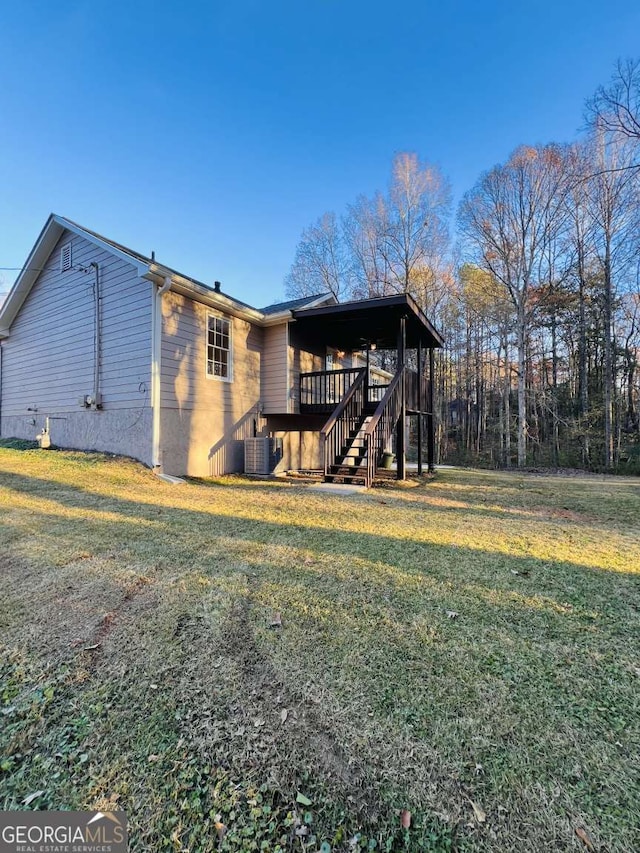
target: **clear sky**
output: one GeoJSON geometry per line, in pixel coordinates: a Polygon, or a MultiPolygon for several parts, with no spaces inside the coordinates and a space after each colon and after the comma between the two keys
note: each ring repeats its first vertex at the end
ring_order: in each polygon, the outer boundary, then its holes
{"type": "MultiPolygon", "coordinates": [[[[450,179],[457,199],[484,170],[505,159],[517,144],[572,140],[580,130],[585,99],[610,78],[617,57],[640,57],[640,3],[636,0],[479,0],[380,2],[373,0],[171,0],[0,0],[0,267],[22,266],[49,212],[59,213],[136,249],[208,283],[221,279],[224,291],[259,306],[279,299],[301,230],[328,209],[340,213],[358,194],[385,188],[394,154],[409,150],[438,165],[450,179]]],[[[6,291],[16,273],[0,271],[6,291]]]]}

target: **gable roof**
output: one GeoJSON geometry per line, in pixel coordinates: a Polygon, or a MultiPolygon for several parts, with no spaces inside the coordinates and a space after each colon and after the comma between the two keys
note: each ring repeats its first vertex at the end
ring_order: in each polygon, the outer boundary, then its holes
{"type": "Polygon", "coordinates": [[[291,317],[290,312],[296,308],[335,303],[333,296],[327,293],[270,305],[263,309],[258,309],[186,274],[158,262],[154,258],[131,249],[58,214],[51,214],[37,239],[31,252],[4,302],[0,307],[0,339],[7,336],[11,325],[62,235],[67,231],[82,237],[135,267],[137,275],[158,283],[169,282],[170,289],[235,314],[258,324],[280,322],[291,317]]]}
{"type": "Polygon", "coordinates": [[[52,213],[46,222],[13,286],[0,310],[0,338],[7,336],[10,327],[59,240],[66,231],[88,238],[91,242],[123,260],[134,265],[139,276],[147,274],[149,267],[146,258],[74,223],[52,213]]]}
{"type": "Polygon", "coordinates": [[[374,342],[381,348],[394,346],[400,317],[406,318],[407,345],[411,347],[420,342],[429,347],[443,346],[443,339],[411,297],[405,293],[384,297],[340,303],[328,292],[276,303],[257,309],[208,285],[156,261],[154,257],[144,255],[56,214],[51,213],[24,266],[0,309],[0,339],[8,336],[10,327],[60,238],[67,231],[82,237],[115,256],[133,265],[138,276],[212,307],[232,314],[261,326],[271,326],[294,319],[305,332],[341,349],[356,349],[374,342]]]}

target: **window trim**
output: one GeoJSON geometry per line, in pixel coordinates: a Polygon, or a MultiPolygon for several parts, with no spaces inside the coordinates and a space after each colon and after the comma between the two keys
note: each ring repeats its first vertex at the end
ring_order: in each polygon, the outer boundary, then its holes
{"type": "Polygon", "coordinates": [[[233,351],[233,317],[220,312],[208,311],[205,334],[205,374],[206,378],[214,381],[230,383],[233,382],[233,370],[234,366],[233,351]],[[209,372],[208,366],[209,362],[209,323],[212,318],[224,320],[228,323],[228,335],[229,339],[228,358],[228,376],[223,376],[209,372]]]}

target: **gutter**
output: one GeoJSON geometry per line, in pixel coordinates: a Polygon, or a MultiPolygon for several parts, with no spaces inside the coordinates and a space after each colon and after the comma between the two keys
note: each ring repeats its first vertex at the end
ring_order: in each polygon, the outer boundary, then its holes
{"type": "MultiPolygon", "coordinates": [[[[169,287],[162,286],[162,293],[170,288],[174,292],[212,308],[223,311],[233,316],[247,321],[262,328],[281,324],[295,319],[292,309],[285,309],[275,313],[265,314],[261,311],[239,302],[223,293],[213,291],[209,288],[172,270],[154,262],[145,271],[144,277],[159,284],[170,279],[169,287]]],[[[311,308],[323,305],[326,300],[326,294],[304,307],[311,308]]]]}
{"type": "Polygon", "coordinates": [[[196,300],[211,307],[217,308],[241,319],[245,319],[255,324],[261,325],[264,318],[262,312],[241,303],[221,293],[217,293],[206,287],[171,270],[154,263],[148,267],[146,277],[157,281],[170,279],[170,286],[172,291],[196,300]]]}

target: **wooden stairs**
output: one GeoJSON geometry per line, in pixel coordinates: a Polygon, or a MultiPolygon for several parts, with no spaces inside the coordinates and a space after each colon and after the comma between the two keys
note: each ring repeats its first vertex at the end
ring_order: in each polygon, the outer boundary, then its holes
{"type": "Polygon", "coordinates": [[[321,433],[324,443],[324,482],[370,486],[397,424],[404,411],[405,371],[401,368],[389,384],[381,402],[367,400],[366,370],[362,371],[351,385],[325,425],[321,433]]]}
{"type": "Polygon", "coordinates": [[[373,417],[368,414],[363,414],[356,426],[347,434],[345,442],[329,467],[325,477],[325,482],[339,482],[355,485],[367,485],[367,456],[366,429],[373,417]]]}

